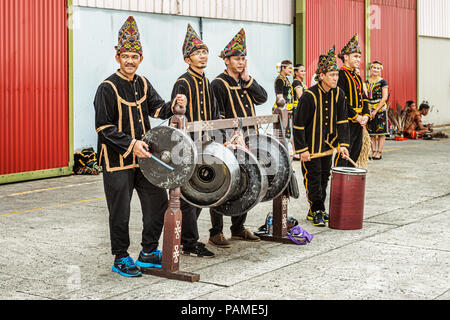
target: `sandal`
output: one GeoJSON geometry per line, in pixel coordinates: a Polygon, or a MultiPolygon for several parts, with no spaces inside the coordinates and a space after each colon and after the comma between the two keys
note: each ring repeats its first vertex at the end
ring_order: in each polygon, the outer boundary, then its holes
{"type": "Polygon", "coordinates": [[[380,155],[377,157],[374,156],[373,159],[376,160],[381,160],[382,158],[382,154],[381,156],[382,152],[378,151],[376,152],[380,155]]]}

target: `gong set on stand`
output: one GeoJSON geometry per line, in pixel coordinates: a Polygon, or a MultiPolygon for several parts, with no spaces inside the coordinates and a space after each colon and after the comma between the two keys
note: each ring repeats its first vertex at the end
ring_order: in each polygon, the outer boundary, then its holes
{"type": "Polygon", "coordinates": [[[170,121],[169,126],[160,126],[152,129],[146,133],[143,139],[151,148],[152,158],[139,158],[139,165],[143,174],[152,184],[169,190],[169,205],[165,214],[162,259],[162,268],[142,268],[143,273],[179,280],[194,282],[199,280],[199,275],[180,271],[179,264],[182,220],[180,206],[180,197],[193,206],[200,208],[209,208],[220,214],[228,216],[239,215],[252,209],[260,202],[273,201],[273,235],[260,235],[261,239],[285,243],[293,243],[287,236],[287,206],[289,195],[288,186],[293,174],[291,162],[284,133],[287,125],[288,116],[284,101],[280,99],[273,115],[194,122],[187,123],[183,109],[175,107],[175,114],[170,121]],[[273,124],[273,135],[263,134],[248,130],[242,144],[222,143],[209,139],[194,142],[189,133],[195,133],[202,138],[202,132],[223,132],[227,128],[241,133],[244,127],[258,126],[265,124],[273,124]]]}

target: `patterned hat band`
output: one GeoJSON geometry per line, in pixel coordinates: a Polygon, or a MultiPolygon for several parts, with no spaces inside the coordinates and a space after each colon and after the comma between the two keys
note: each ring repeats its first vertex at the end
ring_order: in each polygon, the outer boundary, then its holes
{"type": "Polygon", "coordinates": [[[115,50],[117,53],[117,55],[127,52],[137,53],[141,55],[143,54],[142,46],[139,44],[132,45],[126,44],[127,45],[119,46],[121,47],[115,46],[115,50]]]}
{"type": "Polygon", "coordinates": [[[219,57],[223,59],[228,57],[237,56],[246,56],[247,54],[247,50],[245,49],[243,50],[233,50],[225,52],[226,51],[222,51],[219,57]]]}
{"type": "Polygon", "coordinates": [[[371,68],[375,65],[379,65],[383,71],[384,67],[382,63],[378,61],[374,61],[371,63],[369,68],[371,68]]]}
{"type": "Polygon", "coordinates": [[[186,50],[183,55],[185,59],[186,58],[189,58],[195,51],[203,49],[207,50],[209,53],[209,49],[206,44],[202,43],[194,47],[192,47],[186,50]]]}

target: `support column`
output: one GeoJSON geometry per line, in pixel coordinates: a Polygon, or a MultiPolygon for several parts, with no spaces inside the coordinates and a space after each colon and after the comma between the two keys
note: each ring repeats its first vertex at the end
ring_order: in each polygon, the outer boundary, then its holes
{"type": "Polygon", "coordinates": [[[294,43],[295,52],[294,55],[295,60],[294,64],[302,63],[302,64],[306,65],[306,0],[295,0],[295,13],[294,38],[295,36],[294,43]]]}
{"type": "Polygon", "coordinates": [[[368,78],[369,74],[369,68],[371,60],[371,15],[370,0],[365,0],[365,62],[366,78],[368,78]]]}

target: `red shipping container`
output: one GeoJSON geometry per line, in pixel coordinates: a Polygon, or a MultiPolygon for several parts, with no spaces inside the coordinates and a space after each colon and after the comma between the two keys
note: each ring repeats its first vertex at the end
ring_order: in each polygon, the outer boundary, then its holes
{"type": "MultiPolygon", "coordinates": [[[[321,54],[326,54],[335,44],[337,55],[350,40],[355,33],[358,33],[359,39],[359,44],[362,50],[361,66],[360,71],[363,78],[365,74],[364,66],[365,58],[365,0],[306,0],[306,54],[307,84],[310,85],[311,79],[317,68],[318,59],[321,54]]],[[[342,61],[338,59],[339,66],[342,66],[342,61]]]]}
{"type": "Polygon", "coordinates": [[[389,87],[391,108],[399,104],[404,107],[407,100],[417,100],[417,38],[416,15],[417,8],[416,0],[371,0],[371,40],[370,44],[371,50],[371,61],[377,60],[382,62],[384,67],[382,77],[387,80],[389,87]]]}
{"type": "Polygon", "coordinates": [[[69,162],[69,122],[68,83],[68,46],[66,1],[34,0],[15,0],[13,1],[0,1],[0,63],[1,67],[0,78],[0,175],[33,171],[47,169],[67,167],[69,162]]]}

